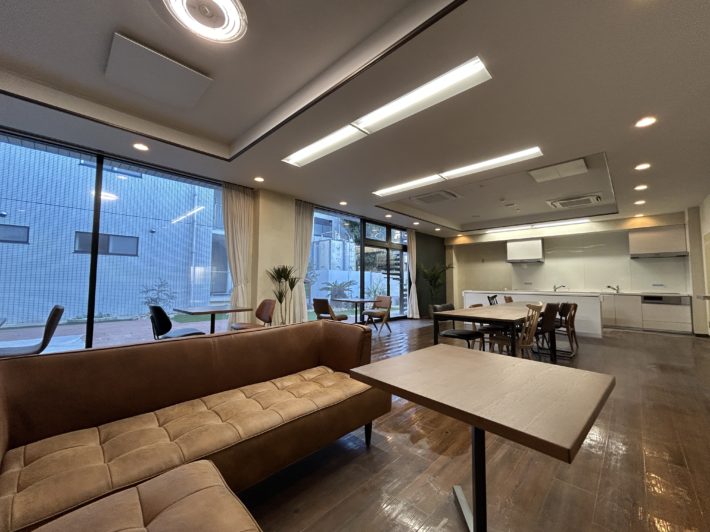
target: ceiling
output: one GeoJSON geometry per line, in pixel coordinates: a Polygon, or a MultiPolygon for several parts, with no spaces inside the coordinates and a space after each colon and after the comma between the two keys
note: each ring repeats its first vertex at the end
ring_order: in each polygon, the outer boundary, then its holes
{"type": "Polygon", "coordinates": [[[275,190],[331,208],[346,200],[349,212],[381,220],[391,209],[393,223],[409,226],[418,218],[420,230],[446,236],[477,228],[559,219],[561,215],[544,201],[569,194],[602,192],[604,212],[613,217],[676,212],[698,204],[710,191],[710,69],[710,4],[706,2],[661,2],[634,0],[578,3],[564,0],[465,2],[278,128],[273,127],[375,58],[449,2],[310,0],[243,0],[250,26],[244,39],[226,47],[202,43],[167,23],[156,7],[140,1],[52,3],[35,0],[5,1],[0,36],[0,125],[207,177],[275,190]],[[298,169],[281,161],[285,156],[476,55],[482,59],[493,79],[298,169]],[[195,108],[181,111],[113,86],[104,77],[104,67],[114,31],[122,33],[215,79],[195,108]],[[536,145],[543,149],[543,157],[384,198],[372,195],[374,190],[536,145]],[[584,156],[590,173],[537,185],[526,171],[584,156]],[[449,190],[461,196],[452,202],[422,205],[411,197],[435,190],[449,190]],[[152,150],[143,156],[129,147],[145,133],[152,150]],[[644,115],[657,115],[659,123],[645,130],[632,127],[644,115]],[[640,173],[632,168],[642,161],[653,165],[640,173]],[[632,190],[639,182],[650,186],[644,193],[632,190]],[[266,182],[256,185],[252,177],[263,176],[266,182]],[[632,203],[639,199],[647,200],[641,208],[632,203]]]}

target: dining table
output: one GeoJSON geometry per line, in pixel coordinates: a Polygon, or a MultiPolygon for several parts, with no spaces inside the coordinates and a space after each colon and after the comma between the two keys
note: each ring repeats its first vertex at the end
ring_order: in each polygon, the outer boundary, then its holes
{"type": "Polygon", "coordinates": [[[518,358],[504,357],[491,353],[444,344],[433,346],[352,369],[349,374],[355,379],[470,425],[473,504],[469,504],[460,485],[453,486],[453,495],[470,531],[485,532],[487,527],[485,433],[489,432],[567,463],[572,463],[615,385],[615,378],[609,375],[518,358]]]}
{"type": "Polygon", "coordinates": [[[254,310],[250,307],[240,307],[229,305],[222,305],[220,306],[202,306],[178,308],[174,308],[173,311],[189,315],[197,316],[202,315],[210,315],[210,334],[215,334],[216,314],[246,312],[254,310]]]}
{"type": "Polygon", "coordinates": [[[531,304],[545,306],[541,301],[521,301],[517,302],[436,312],[433,313],[433,344],[439,344],[440,321],[457,321],[484,324],[495,325],[508,329],[511,339],[510,354],[515,357],[516,351],[517,329],[524,322],[528,312],[527,304],[531,304]]]}
{"type": "Polygon", "coordinates": [[[354,305],[355,311],[354,323],[358,323],[358,315],[360,318],[359,322],[362,322],[362,315],[364,311],[364,307],[366,303],[373,303],[377,300],[370,298],[333,298],[332,301],[340,302],[349,303],[354,305]],[[360,312],[358,313],[359,308],[360,312]]]}

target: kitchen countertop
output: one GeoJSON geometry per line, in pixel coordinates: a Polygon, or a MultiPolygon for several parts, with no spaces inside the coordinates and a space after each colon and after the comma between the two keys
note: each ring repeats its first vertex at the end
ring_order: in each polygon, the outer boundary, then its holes
{"type": "Polygon", "coordinates": [[[556,292],[552,290],[537,290],[533,289],[521,290],[516,289],[514,290],[464,290],[463,292],[477,293],[518,294],[534,294],[557,295],[565,295],[587,297],[593,297],[603,295],[635,295],[639,296],[652,295],[661,295],[686,296],[689,294],[674,292],[658,292],[622,291],[618,293],[610,290],[602,291],[576,291],[560,290],[556,292]]]}

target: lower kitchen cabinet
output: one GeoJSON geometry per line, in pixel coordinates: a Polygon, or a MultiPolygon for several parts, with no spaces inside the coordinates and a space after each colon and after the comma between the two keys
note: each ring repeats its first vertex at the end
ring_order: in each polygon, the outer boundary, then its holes
{"type": "Polygon", "coordinates": [[[621,327],[643,328],[641,295],[614,295],[615,319],[615,325],[621,327]]]}

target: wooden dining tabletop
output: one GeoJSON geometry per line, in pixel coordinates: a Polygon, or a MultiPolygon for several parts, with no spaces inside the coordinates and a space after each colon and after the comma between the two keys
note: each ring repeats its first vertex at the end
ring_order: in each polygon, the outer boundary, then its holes
{"type": "Polygon", "coordinates": [[[253,310],[251,307],[237,307],[226,305],[221,306],[204,306],[196,307],[174,308],[174,311],[190,315],[204,315],[220,313],[228,313],[247,312],[253,310]]]}
{"type": "Polygon", "coordinates": [[[352,369],[352,377],[372,386],[380,388],[471,425],[569,463],[573,460],[616,383],[614,376],[441,344],[416,351],[404,355],[352,369]]]}
{"type": "Polygon", "coordinates": [[[435,312],[434,316],[440,319],[460,319],[474,321],[479,318],[482,321],[515,322],[525,319],[528,311],[527,305],[529,304],[545,306],[541,301],[521,301],[510,303],[470,308],[466,308],[447,311],[435,312]]]}

